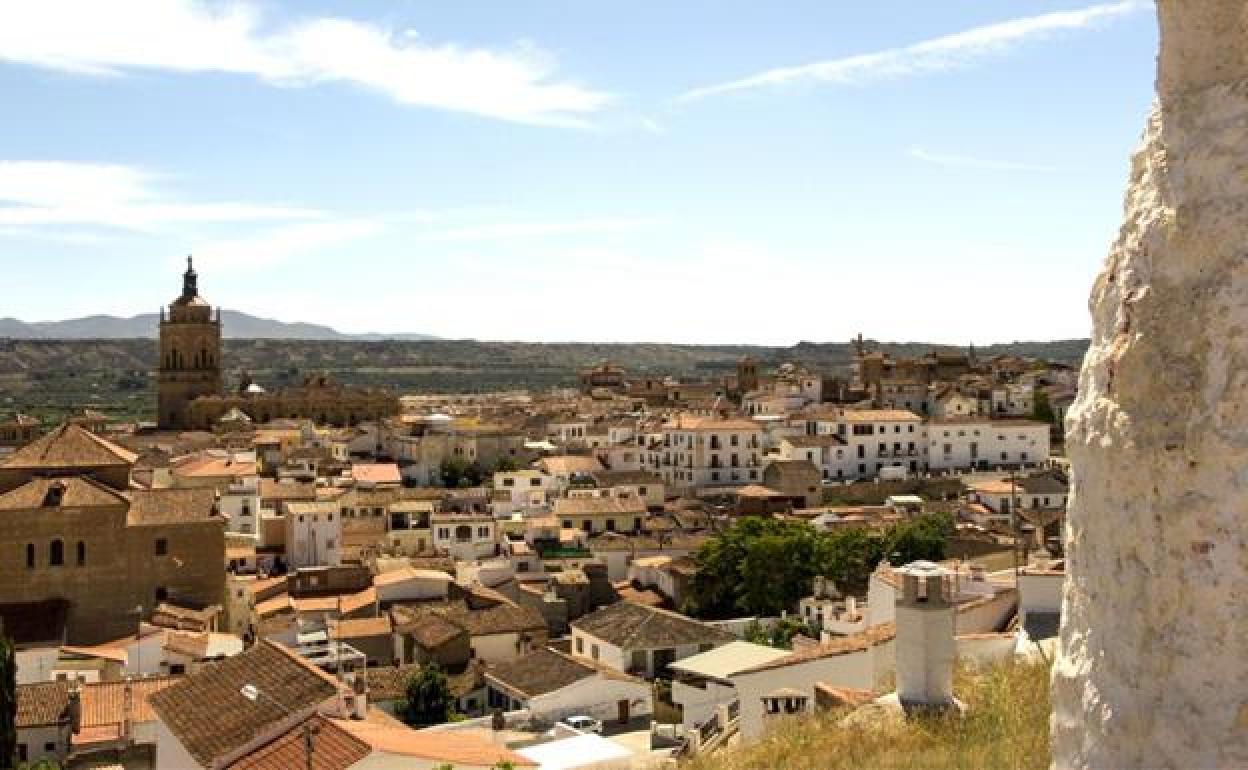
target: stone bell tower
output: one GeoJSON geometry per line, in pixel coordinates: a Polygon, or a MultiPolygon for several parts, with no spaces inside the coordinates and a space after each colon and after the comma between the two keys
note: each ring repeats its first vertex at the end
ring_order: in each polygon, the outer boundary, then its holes
{"type": "Polygon", "coordinates": [[[158,393],[158,421],[161,429],[184,429],[190,426],[188,407],[197,397],[221,394],[222,388],[221,351],[222,334],[219,308],[214,319],[212,307],[198,295],[198,274],[194,270],[192,259],[188,256],[181,295],[169,307],[167,316],[162,307],[160,326],[160,363],[158,393]]]}

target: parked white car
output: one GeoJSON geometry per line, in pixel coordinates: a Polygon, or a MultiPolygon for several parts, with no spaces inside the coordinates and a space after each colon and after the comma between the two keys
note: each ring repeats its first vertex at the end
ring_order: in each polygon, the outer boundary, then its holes
{"type": "Polygon", "coordinates": [[[583,733],[591,733],[601,735],[603,731],[603,725],[601,721],[588,716],[573,716],[562,721],[563,725],[583,733]]]}

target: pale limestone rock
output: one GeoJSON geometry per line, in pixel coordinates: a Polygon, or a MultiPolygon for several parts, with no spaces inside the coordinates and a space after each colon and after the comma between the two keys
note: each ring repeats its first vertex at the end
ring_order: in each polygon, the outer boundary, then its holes
{"type": "Polygon", "coordinates": [[[1081,393],[1068,419],[1068,447],[1074,470],[1068,537],[1068,579],[1060,651],[1054,667],[1053,763],[1059,768],[1248,768],[1248,205],[1248,0],[1160,0],[1161,48],[1155,105],[1131,167],[1123,226],[1092,292],[1093,340],[1081,376],[1081,393]]]}

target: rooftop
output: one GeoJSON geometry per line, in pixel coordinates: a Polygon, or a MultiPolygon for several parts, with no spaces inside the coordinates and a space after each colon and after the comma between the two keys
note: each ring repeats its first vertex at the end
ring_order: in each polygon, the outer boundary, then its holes
{"type": "Polygon", "coordinates": [[[619,602],[598,610],[572,623],[573,628],[626,650],[664,648],[693,644],[726,644],[736,641],[736,637],[730,633],[671,611],[625,602],[619,602]]]}

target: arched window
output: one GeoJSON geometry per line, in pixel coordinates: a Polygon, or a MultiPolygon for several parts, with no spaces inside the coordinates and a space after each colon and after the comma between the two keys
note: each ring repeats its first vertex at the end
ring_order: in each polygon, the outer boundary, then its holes
{"type": "Polygon", "coordinates": [[[34,568],[36,565],[36,548],[34,544],[26,544],[26,564],[27,568],[34,568]]]}
{"type": "Polygon", "coordinates": [[[64,545],[62,540],[57,539],[52,541],[49,547],[49,566],[63,566],[64,562],[64,545]]]}
{"type": "Polygon", "coordinates": [[[77,541],[76,558],[76,562],[79,567],[85,566],[86,558],[86,545],[84,541],[77,541]]]}

